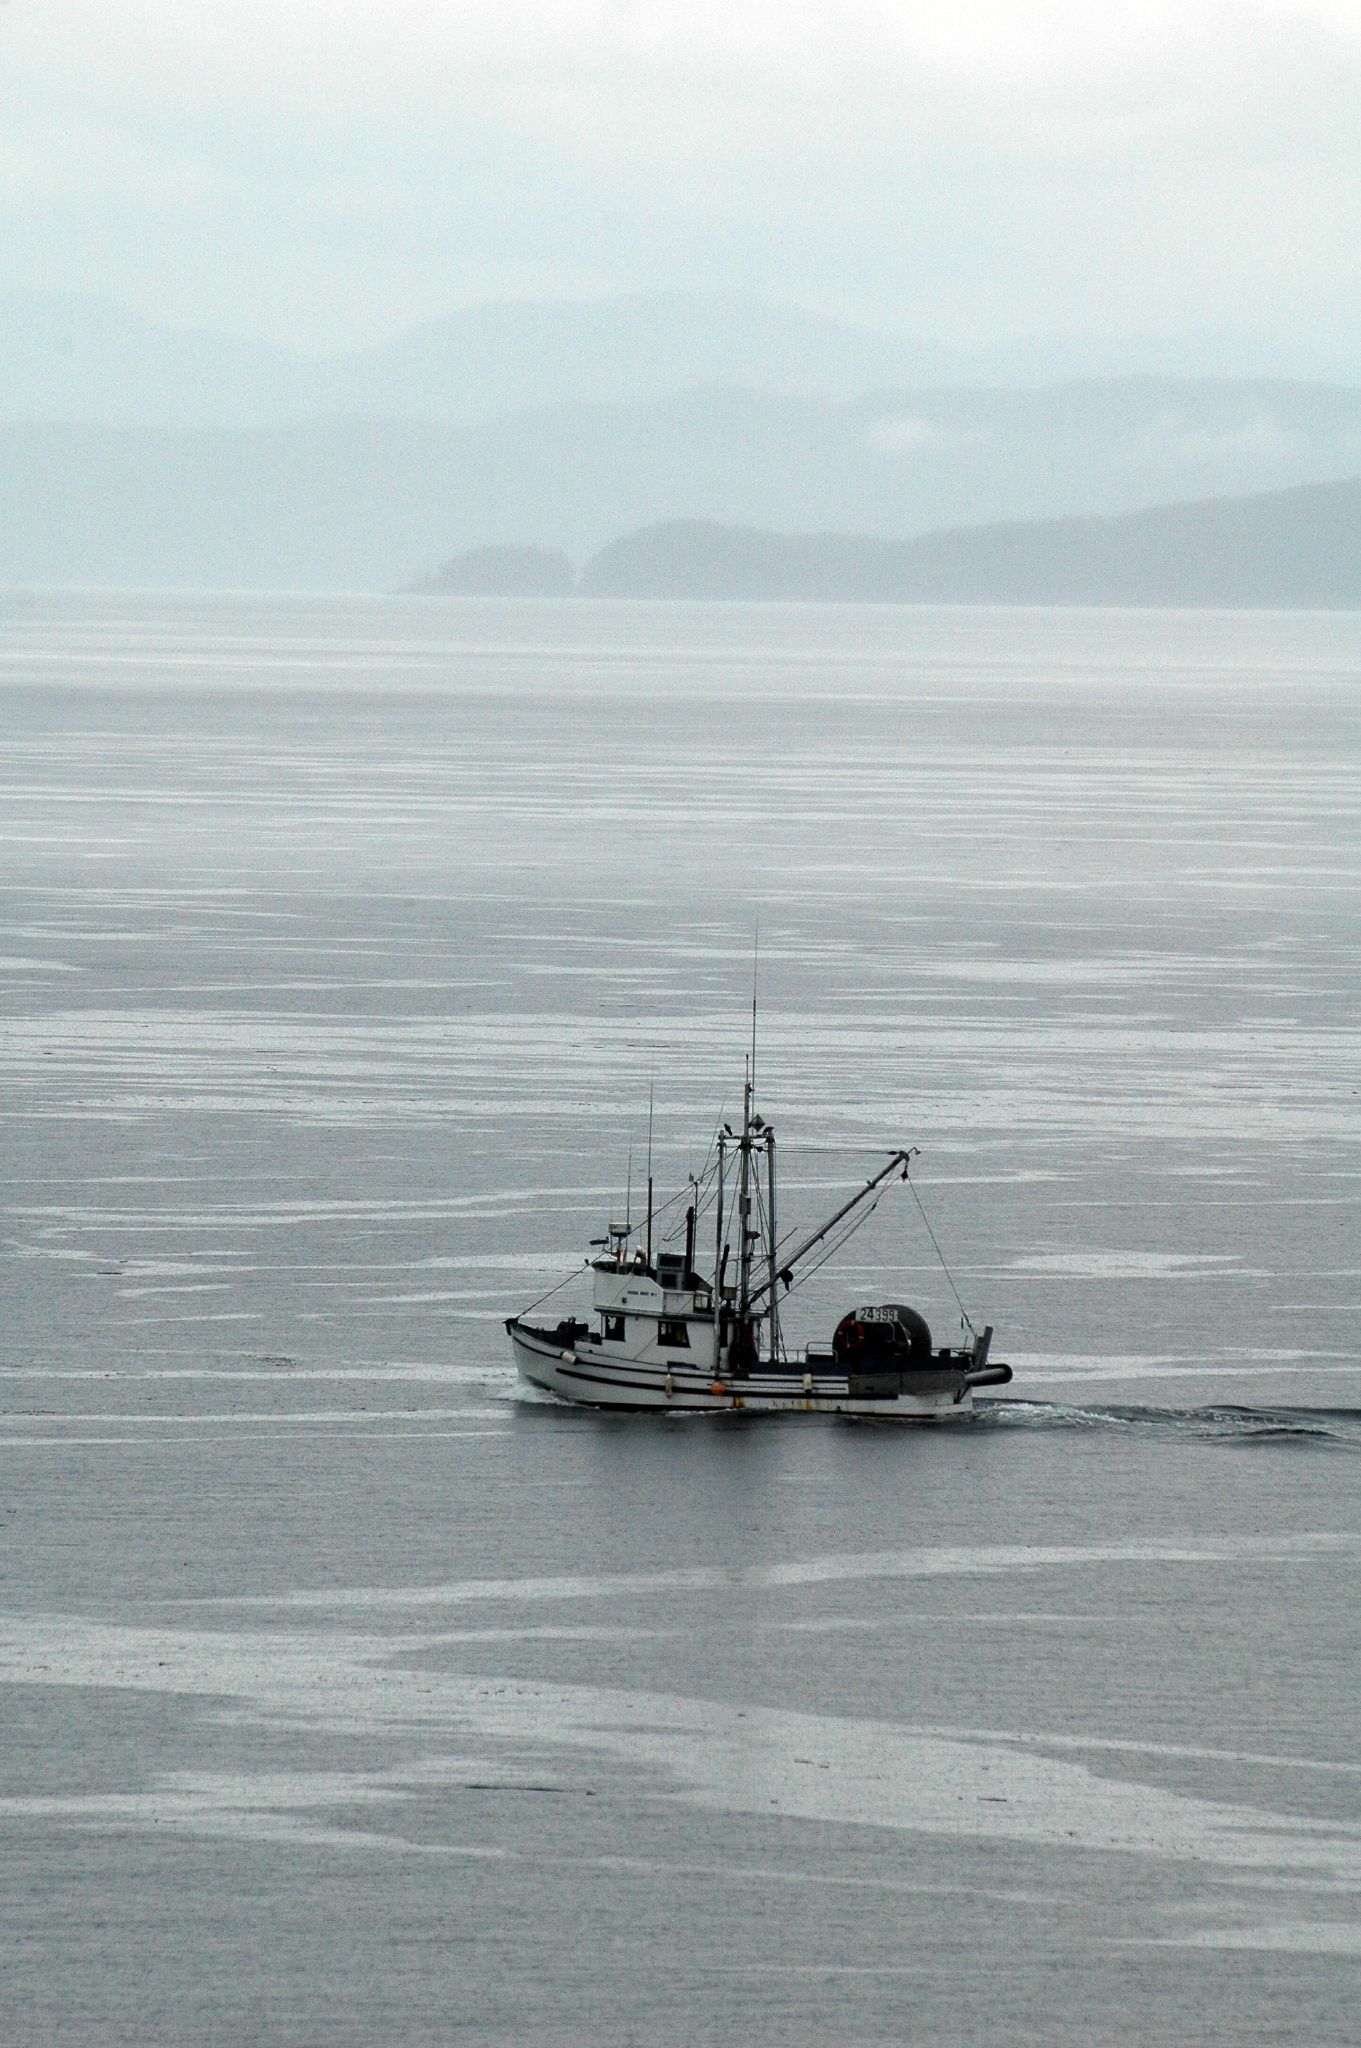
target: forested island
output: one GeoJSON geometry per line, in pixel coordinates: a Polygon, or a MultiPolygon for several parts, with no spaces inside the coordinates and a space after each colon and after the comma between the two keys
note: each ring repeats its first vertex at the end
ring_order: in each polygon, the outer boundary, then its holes
{"type": "Polygon", "coordinates": [[[1292,608],[1361,608],[1361,480],[1352,479],[1116,515],[1005,522],[930,532],[909,540],[837,533],[783,533],[701,520],[653,522],[607,544],[574,575],[565,553],[540,547],[506,546],[468,549],[412,588],[428,594],[679,599],[1292,608]]]}

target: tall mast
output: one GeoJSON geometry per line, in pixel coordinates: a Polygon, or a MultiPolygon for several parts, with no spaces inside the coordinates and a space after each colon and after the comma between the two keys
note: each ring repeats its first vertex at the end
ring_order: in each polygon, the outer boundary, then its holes
{"type": "Polygon", "coordinates": [[[750,1226],[751,1194],[750,1190],[752,1138],[751,1127],[753,1089],[750,1063],[748,1063],[744,1086],[744,1102],[742,1133],[739,1143],[740,1159],[738,1206],[739,1254],[739,1278],[737,1312],[739,1327],[744,1330],[750,1308],[752,1249],[753,1234],[750,1226]]]}
{"type": "Polygon", "coordinates": [[[756,1075],[759,930],[757,925],[753,937],[753,966],[751,1046],[745,1076],[738,1211],[739,1229],[739,1270],[738,1327],[745,1344],[751,1300],[751,1275],[753,1246],[756,1233],[751,1228],[751,1191],[754,1141],[752,1127],[756,1075]]]}
{"type": "Polygon", "coordinates": [[[768,1125],[764,1134],[767,1157],[768,1183],[768,1255],[769,1275],[767,1283],[769,1290],[769,1358],[772,1365],[778,1362],[780,1343],[777,1301],[776,1204],[776,1167],[775,1134],[768,1125]]]}

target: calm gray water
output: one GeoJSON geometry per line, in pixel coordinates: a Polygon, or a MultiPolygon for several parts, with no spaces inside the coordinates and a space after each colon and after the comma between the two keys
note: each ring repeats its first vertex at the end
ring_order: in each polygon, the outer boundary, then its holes
{"type": "MultiPolygon", "coordinates": [[[[1361,1367],[1356,1336],[1361,1205],[1361,617],[69,597],[15,604],[3,622],[4,1249],[0,1445],[0,2039],[17,2046],[185,2044],[1008,2044],[1357,2043],[1361,1865],[1361,1367]],[[816,1219],[893,1143],[921,1145],[915,1176],[964,1300],[1018,1377],[970,1428],[600,1419],[517,1394],[499,1319],[569,1272],[641,1168],[651,1081],[659,1179],[681,1182],[737,1096],[759,926],[763,1107],[781,1131],[785,1216],[816,1219]]],[[[904,1193],[796,1298],[792,1335],[823,1338],[852,1300],[910,1298],[949,1336],[956,1306],[904,1193]]]]}

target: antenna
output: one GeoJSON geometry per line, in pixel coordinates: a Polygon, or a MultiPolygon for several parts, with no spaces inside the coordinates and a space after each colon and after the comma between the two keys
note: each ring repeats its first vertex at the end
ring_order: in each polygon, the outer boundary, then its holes
{"type": "Polygon", "coordinates": [[[757,1025],[757,1008],[759,953],[759,922],[754,926],[753,943],[752,1017],[751,1061],[750,1066],[750,1082],[754,1097],[756,1074],[757,1025]]]}
{"type": "Polygon", "coordinates": [[[652,1265],[653,1181],[653,1133],[655,1074],[650,1075],[649,1086],[648,1136],[647,1145],[647,1210],[646,1233],[646,1257],[649,1271],[652,1265]]]}

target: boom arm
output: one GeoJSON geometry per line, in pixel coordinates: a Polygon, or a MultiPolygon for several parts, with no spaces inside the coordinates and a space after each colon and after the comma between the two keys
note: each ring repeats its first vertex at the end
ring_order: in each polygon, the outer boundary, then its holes
{"type": "Polygon", "coordinates": [[[829,1218],[796,1247],[788,1257],[772,1263],[776,1268],[769,1277],[752,1288],[749,1299],[753,1306],[767,1294],[772,1293],[777,1270],[779,1277],[784,1276],[856,1208],[901,1167],[903,1179],[907,1177],[908,1166],[917,1148],[909,1148],[895,1153],[879,1171],[829,1218]]]}

